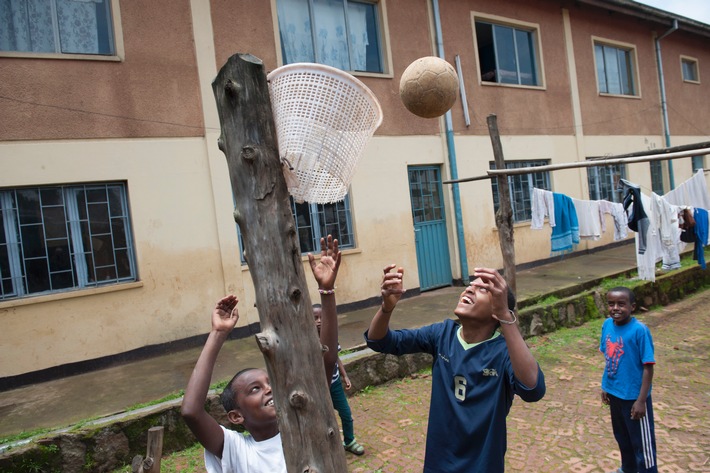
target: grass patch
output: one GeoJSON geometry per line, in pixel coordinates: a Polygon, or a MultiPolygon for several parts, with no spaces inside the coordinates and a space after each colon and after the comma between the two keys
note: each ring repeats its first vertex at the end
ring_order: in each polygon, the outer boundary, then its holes
{"type": "MultiPolygon", "coordinates": [[[[165,402],[175,400],[180,398],[184,396],[184,389],[177,392],[166,396],[162,398],[157,400],[144,403],[140,403],[127,408],[128,411],[136,410],[151,406],[165,402]]],[[[224,383],[226,386],[226,381],[224,383]]]]}
{"type": "MultiPolygon", "coordinates": [[[[203,458],[203,448],[198,442],[192,446],[188,448],[163,457],[161,461],[161,473],[203,473],[205,469],[203,458]]],[[[132,473],[131,465],[127,465],[123,467],[112,471],[112,473],[132,473]]]]}
{"type": "Polygon", "coordinates": [[[550,295],[546,297],[537,301],[536,305],[544,306],[551,305],[552,305],[556,303],[561,299],[555,295],[550,295]]]}
{"type": "Polygon", "coordinates": [[[581,326],[572,328],[561,328],[552,333],[539,336],[532,337],[526,340],[533,354],[539,363],[541,364],[561,361],[566,355],[564,347],[581,342],[598,344],[601,334],[601,329],[604,319],[594,319],[581,326]]]}

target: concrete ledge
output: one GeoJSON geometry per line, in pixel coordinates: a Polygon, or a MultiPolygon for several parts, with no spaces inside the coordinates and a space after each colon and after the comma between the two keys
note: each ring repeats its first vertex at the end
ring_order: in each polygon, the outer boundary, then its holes
{"type": "MultiPolygon", "coordinates": [[[[147,432],[150,427],[161,425],[165,427],[163,453],[167,454],[181,450],[194,444],[196,440],[182,420],[179,412],[181,399],[99,420],[59,432],[55,432],[11,445],[4,445],[0,454],[0,473],[23,471],[82,473],[87,472],[109,472],[123,465],[129,464],[134,456],[145,454],[147,432]]],[[[553,332],[561,328],[579,326],[592,319],[603,317],[605,313],[604,291],[596,283],[576,288],[574,295],[569,292],[553,303],[524,306],[518,314],[520,329],[525,337],[553,332]]],[[[431,355],[419,354],[400,357],[373,353],[368,349],[343,357],[355,392],[394,379],[406,377],[431,366],[431,355]]],[[[630,281],[637,299],[638,306],[643,310],[653,306],[669,304],[710,285],[710,271],[704,271],[698,265],[657,276],[656,282],[630,281]]],[[[208,410],[223,426],[228,424],[216,393],[211,393],[206,404],[208,410]]]]}

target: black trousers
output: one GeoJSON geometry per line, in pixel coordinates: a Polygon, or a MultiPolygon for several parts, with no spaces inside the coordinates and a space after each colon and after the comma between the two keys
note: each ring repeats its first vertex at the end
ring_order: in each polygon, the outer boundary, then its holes
{"type": "Polygon", "coordinates": [[[635,400],[625,400],[609,395],[611,419],[614,435],[619,446],[621,457],[623,473],[657,473],[656,456],[656,447],[652,400],[650,394],[646,401],[646,416],[639,420],[631,420],[631,409],[635,400]]]}

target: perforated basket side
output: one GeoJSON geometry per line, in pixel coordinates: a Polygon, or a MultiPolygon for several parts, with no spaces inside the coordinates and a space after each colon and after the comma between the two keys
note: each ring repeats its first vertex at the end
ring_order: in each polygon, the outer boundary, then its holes
{"type": "Polygon", "coordinates": [[[368,141],[382,121],[381,107],[370,90],[354,77],[340,70],[321,65],[300,63],[285,66],[270,73],[268,77],[273,111],[277,132],[280,154],[291,162],[299,182],[298,187],[290,187],[289,191],[296,200],[323,203],[342,200],[354,175],[356,165],[368,141]]]}

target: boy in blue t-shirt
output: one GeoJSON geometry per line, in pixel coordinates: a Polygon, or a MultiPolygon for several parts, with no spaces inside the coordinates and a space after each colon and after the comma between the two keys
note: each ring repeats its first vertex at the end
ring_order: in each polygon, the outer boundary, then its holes
{"type": "Polygon", "coordinates": [[[603,324],[599,350],[604,354],[606,362],[602,380],[601,398],[604,405],[609,405],[613,432],[621,453],[621,468],[612,473],[657,473],[656,450],[651,391],[655,360],[652,336],[648,327],[630,315],[636,308],[634,292],[625,287],[615,287],[607,292],[607,302],[610,316],[603,324]]]}
{"type": "Polygon", "coordinates": [[[546,389],[543,373],[519,332],[513,311],[515,299],[502,276],[494,269],[476,268],[474,272],[475,279],[461,294],[454,312],[458,320],[447,320],[414,330],[389,330],[389,321],[393,310],[404,292],[402,281],[404,270],[399,267],[394,273],[395,264],[385,267],[381,290],[383,302],[365,334],[368,347],[376,351],[398,355],[421,352],[430,353],[433,357],[432,374],[432,389],[427,434],[424,473],[500,473],[504,471],[504,458],[507,446],[506,418],[516,394],[526,402],[535,402],[543,397],[546,389]]]}

